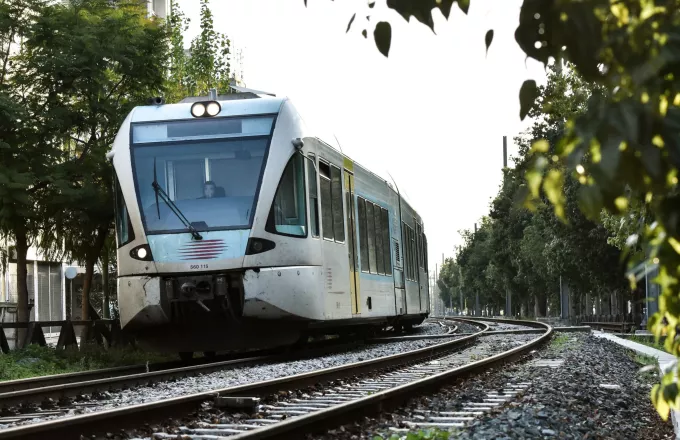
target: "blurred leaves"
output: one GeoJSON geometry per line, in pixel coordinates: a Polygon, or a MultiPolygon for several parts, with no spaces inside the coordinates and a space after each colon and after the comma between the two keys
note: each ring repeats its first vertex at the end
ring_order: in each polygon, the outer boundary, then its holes
{"type": "Polygon", "coordinates": [[[539,93],[535,80],[526,80],[522,85],[520,91],[519,98],[520,96],[520,119],[523,120],[528,114],[530,109],[533,105],[539,93]]]}
{"type": "Polygon", "coordinates": [[[391,25],[387,22],[378,22],[374,31],[374,37],[378,48],[381,53],[386,57],[388,56],[390,48],[391,42],[391,25]]]}
{"type": "Polygon", "coordinates": [[[488,30],[485,36],[485,44],[487,53],[488,55],[488,50],[493,40],[494,34],[494,33],[493,29],[489,29],[491,30],[488,30]]]}

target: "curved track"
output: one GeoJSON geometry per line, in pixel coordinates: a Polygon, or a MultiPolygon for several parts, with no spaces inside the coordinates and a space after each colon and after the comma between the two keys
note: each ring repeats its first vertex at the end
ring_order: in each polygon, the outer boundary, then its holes
{"type": "Polygon", "coordinates": [[[484,324],[477,324],[483,331],[450,341],[403,353],[290,376],[179,397],[78,416],[64,418],[7,429],[0,431],[0,439],[19,438],[26,439],[43,438],[47,435],[53,438],[80,438],[80,435],[105,434],[109,432],[117,432],[126,427],[138,427],[155,420],[161,420],[173,415],[190,413],[201,407],[204,402],[214,400],[215,396],[263,396],[283,390],[298,389],[303,387],[391,368],[402,367],[414,362],[421,362],[447,355],[454,351],[470,346],[489,327],[484,324]]]}

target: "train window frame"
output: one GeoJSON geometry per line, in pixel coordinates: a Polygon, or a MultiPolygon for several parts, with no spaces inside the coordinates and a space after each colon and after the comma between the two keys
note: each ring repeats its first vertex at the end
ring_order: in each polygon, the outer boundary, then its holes
{"type": "Polygon", "coordinates": [[[357,204],[358,208],[358,218],[357,225],[359,241],[359,250],[361,271],[365,273],[370,273],[368,243],[366,219],[366,204],[370,202],[361,197],[357,197],[358,201],[357,204]]]}
{"type": "Polygon", "coordinates": [[[346,239],[345,228],[345,214],[343,188],[343,170],[330,162],[331,190],[333,225],[333,229],[334,241],[337,243],[345,243],[346,239]]]}
{"type": "Polygon", "coordinates": [[[375,237],[374,239],[376,251],[376,270],[377,274],[381,275],[385,275],[384,258],[383,238],[382,229],[383,229],[382,222],[382,214],[381,216],[382,208],[378,205],[374,203],[374,223],[375,231],[374,229],[375,237]]]}
{"type": "Polygon", "coordinates": [[[130,216],[129,210],[125,201],[117,174],[114,169],[114,211],[117,247],[119,249],[124,246],[135,240],[135,235],[130,216]],[[122,239],[123,232],[121,227],[124,222],[127,228],[126,239],[122,239]],[[126,222],[119,216],[124,213],[126,222]]]}
{"type": "Polygon", "coordinates": [[[316,155],[311,153],[308,155],[308,159],[312,161],[312,164],[306,161],[307,170],[308,190],[309,214],[309,231],[312,238],[318,239],[321,235],[320,212],[320,205],[319,200],[320,194],[318,176],[316,155]],[[311,194],[314,189],[315,195],[311,194]]]}
{"type": "Polygon", "coordinates": [[[366,221],[367,239],[367,243],[369,254],[369,272],[372,274],[377,274],[377,257],[376,253],[375,230],[374,213],[375,205],[367,200],[366,209],[366,221]]]}
{"type": "Polygon", "coordinates": [[[418,273],[417,250],[417,245],[415,229],[411,227],[411,245],[413,272],[413,281],[418,282],[419,275],[418,273]]]}
{"type": "MultiPolygon", "coordinates": [[[[306,183],[304,167],[304,158],[297,153],[293,153],[287,162],[285,166],[275,192],[274,195],[265,227],[265,231],[277,235],[298,238],[307,238],[309,235],[309,220],[307,214],[307,198],[306,183]],[[284,177],[290,166],[295,167],[297,162],[298,168],[298,173],[302,173],[301,180],[299,175],[293,177],[293,182],[301,182],[303,188],[294,188],[293,192],[303,196],[297,198],[305,205],[302,208],[304,225],[295,225],[296,226],[301,226],[305,234],[295,234],[279,231],[275,222],[275,203],[284,182],[284,177]]],[[[295,210],[300,211],[299,205],[295,210]]]]}
{"type": "Polygon", "coordinates": [[[422,229],[420,224],[416,222],[416,239],[417,257],[418,265],[419,269],[423,269],[424,261],[423,262],[422,245],[422,229]]]}
{"type": "Polygon", "coordinates": [[[408,242],[409,244],[408,235],[408,228],[405,222],[402,221],[402,249],[404,274],[406,280],[410,280],[410,266],[409,261],[408,242]]]}
{"type": "Polygon", "coordinates": [[[393,272],[392,259],[391,242],[390,238],[391,236],[390,231],[389,212],[386,208],[381,208],[381,220],[383,227],[382,231],[383,247],[383,255],[385,267],[385,276],[392,276],[393,272]]]}
{"type": "MultiPolygon", "coordinates": [[[[150,121],[136,122],[131,122],[128,137],[131,152],[130,158],[133,177],[137,175],[137,166],[133,149],[164,145],[189,144],[199,144],[212,141],[231,141],[259,139],[267,140],[262,161],[263,165],[260,170],[251,208],[250,209],[249,224],[201,229],[201,231],[216,231],[253,229],[255,217],[254,213],[259,203],[260,199],[265,169],[268,162],[273,136],[278,122],[279,112],[257,114],[243,114],[219,117],[227,119],[269,117],[273,118],[269,134],[263,135],[250,135],[218,137],[207,139],[170,140],[166,141],[142,143],[134,142],[133,131],[136,126],[148,124],[150,121]]],[[[143,231],[146,235],[179,234],[191,232],[187,229],[159,230],[149,231],[147,227],[147,218],[140,212],[143,231]]],[[[133,178],[137,205],[141,211],[142,202],[139,185],[136,178],[133,178]]],[[[155,123],[175,122],[192,123],[197,119],[177,119],[151,121],[155,123]]]]}
{"type": "Polygon", "coordinates": [[[321,211],[321,235],[325,241],[334,242],[333,211],[332,206],[332,190],[330,170],[330,163],[320,158],[319,159],[319,196],[321,201],[320,205],[321,211]],[[324,188],[328,188],[328,192],[327,197],[325,194],[324,188]]]}

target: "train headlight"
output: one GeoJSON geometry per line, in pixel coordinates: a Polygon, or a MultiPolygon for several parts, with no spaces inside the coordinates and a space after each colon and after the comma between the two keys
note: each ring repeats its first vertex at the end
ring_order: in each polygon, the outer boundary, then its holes
{"type": "Polygon", "coordinates": [[[216,101],[204,101],[202,102],[196,102],[192,105],[191,109],[191,113],[194,117],[198,118],[207,117],[213,117],[219,114],[221,110],[221,105],[216,101]]]}
{"type": "Polygon", "coordinates": [[[195,103],[191,108],[191,112],[194,117],[202,117],[205,115],[206,111],[206,106],[202,103],[195,103]]]}
{"type": "Polygon", "coordinates": [[[221,111],[221,107],[219,103],[217,102],[209,102],[206,108],[206,111],[209,116],[216,116],[221,111]]]}
{"type": "Polygon", "coordinates": [[[151,250],[147,244],[146,244],[135,247],[131,250],[129,255],[134,259],[138,260],[147,261],[152,261],[153,259],[151,252],[151,250]]]}

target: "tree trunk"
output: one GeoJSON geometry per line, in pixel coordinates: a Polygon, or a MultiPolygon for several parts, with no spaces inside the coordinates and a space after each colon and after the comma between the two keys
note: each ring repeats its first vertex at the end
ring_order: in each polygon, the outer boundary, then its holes
{"type": "Polygon", "coordinates": [[[82,308],[82,320],[89,320],[89,300],[93,277],[94,266],[100,255],[105,243],[108,231],[108,225],[97,228],[97,234],[94,242],[87,255],[85,266],[86,271],[83,283],[82,308]]]}
{"type": "Polygon", "coordinates": [[[103,302],[102,309],[103,315],[103,319],[109,319],[110,315],[109,311],[110,307],[109,288],[109,251],[107,246],[104,246],[103,250],[102,259],[102,280],[103,302]]]}
{"type": "MultiPolygon", "coordinates": [[[[17,256],[17,322],[28,322],[30,317],[28,292],[27,285],[27,262],[28,240],[26,230],[22,227],[15,229],[15,245],[17,256]]],[[[17,345],[21,346],[26,335],[27,329],[17,329],[17,345]]]]}

